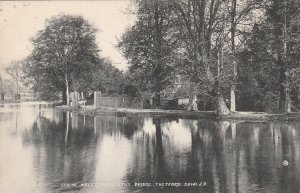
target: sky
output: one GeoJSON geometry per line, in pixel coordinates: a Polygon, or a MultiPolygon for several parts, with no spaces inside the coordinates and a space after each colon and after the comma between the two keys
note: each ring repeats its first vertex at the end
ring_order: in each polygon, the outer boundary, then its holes
{"type": "Polygon", "coordinates": [[[0,1],[0,68],[14,60],[20,60],[29,55],[32,49],[32,45],[30,40],[40,30],[44,29],[45,24],[45,20],[61,13],[83,16],[86,20],[100,30],[96,35],[96,40],[99,47],[102,51],[100,53],[101,56],[110,58],[114,65],[121,70],[126,70],[128,65],[125,58],[122,57],[122,54],[114,47],[117,43],[117,37],[119,38],[126,29],[128,27],[134,23],[134,16],[129,14],[127,10],[130,4],[130,0],[110,0],[104,1],[99,0],[97,1],[0,1]]]}

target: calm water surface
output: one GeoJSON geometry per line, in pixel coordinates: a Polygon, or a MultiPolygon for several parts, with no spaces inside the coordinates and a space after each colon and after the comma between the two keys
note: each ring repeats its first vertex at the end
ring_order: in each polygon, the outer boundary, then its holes
{"type": "Polygon", "coordinates": [[[300,123],[254,123],[218,122],[198,120],[155,118],[100,116],[95,117],[79,115],[75,113],[64,113],[54,109],[52,104],[23,103],[21,104],[8,104],[0,106],[0,192],[8,193],[79,192],[107,193],[114,192],[208,192],[232,193],[237,192],[295,193],[300,192],[300,123]],[[180,182],[181,187],[171,187],[180,182]],[[287,164],[283,165],[285,159],[287,164]]]}

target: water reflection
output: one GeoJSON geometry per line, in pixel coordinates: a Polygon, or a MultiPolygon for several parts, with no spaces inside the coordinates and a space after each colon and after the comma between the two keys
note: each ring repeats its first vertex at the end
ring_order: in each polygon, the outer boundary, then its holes
{"type": "Polygon", "coordinates": [[[5,175],[1,174],[0,189],[8,186],[2,181],[8,176],[11,181],[15,178],[26,184],[27,188],[17,189],[13,192],[56,192],[68,191],[72,192],[76,190],[82,192],[217,192],[298,192],[300,188],[300,146],[299,123],[244,123],[223,121],[219,122],[180,119],[101,116],[94,117],[57,111],[48,106],[26,106],[18,108],[10,107],[4,111],[0,111],[1,130],[0,135],[1,165],[6,165],[6,169],[1,168],[5,175]],[[161,182],[183,183],[205,182],[207,186],[195,187],[137,187],[133,183],[155,183],[161,182]],[[88,187],[83,186],[69,187],[61,186],[65,183],[92,183],[96,186],[88,187]],[[13,169],[14,165],[8,163],[12,161],[16,163],[19,158],[25,167],[17,167],[19,172],[13,169]],[[286,166],[281,165],[283,160],[287,160],[290,164],[286,166]],[[120,183],[131,183],[131,186],[120,186],[120,183]],[[22,180],[18,175],[31,180],[22,180]]]}

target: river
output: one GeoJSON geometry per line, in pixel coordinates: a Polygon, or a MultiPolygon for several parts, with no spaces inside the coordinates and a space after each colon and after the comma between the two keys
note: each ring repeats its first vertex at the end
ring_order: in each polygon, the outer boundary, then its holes
{"type": "Polygon", "coordinates": [[[1,104],[0,111],[0,192],[10,193],[79,192],[105,193],[116,192],[213,192],[228,193],[239,192],[243,193],[250,192],[291,193],[300,192],[300,123],[274,122],[263,123],[255,122],[239,122],[179,119],[175,118],[160,118],[127,116],[129,117],[99,116],[94,117],[56,110],[52,104],[44,103],[1,104]]]}

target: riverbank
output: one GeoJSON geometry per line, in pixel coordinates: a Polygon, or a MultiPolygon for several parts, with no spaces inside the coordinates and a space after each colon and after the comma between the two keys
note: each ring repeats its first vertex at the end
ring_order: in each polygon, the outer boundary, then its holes
{"type": "Polygon", "coordinates": [[[0,101],[0,104],[3,105],[18,104],[22,104],[20,103],[25,104],[49,104],[60,105],[61,103],[61,101],[35,101],[25,100],[27,101],[23,100],[7,100],[3,101],[0,101]]]}
{"type": "Polygon", "coordinates": [[[18,100],[2,100],[1,99],[0,104],[8,104],[15,103],[19,103],[22,101],[18,100]]]}
{"type": "Polygon", "coordinates": [[[146,116],[173,117],[191,119],[205,119],[214,120],[218,119],[227,120],[234,120],[255,121],[300,121],[300,113],[278,114],[270,114],[262,112],[236,112],[226,116],[218,117],[216,113],[212,111],[193,111],[173,110],[151,109],[136,109],[114,108],[100,108],[96,109],[92,106],[87,106],[84,108],[76,108],[65,105],[60,106],[56,106],[56,108],[64,111],[68,111],[77,112],[81,114],[86,114],[94,116],[97,115],[106,115],[127,116],[131,115],[138,116],[146,116]]]}

